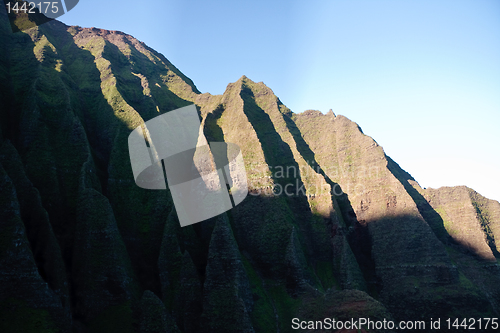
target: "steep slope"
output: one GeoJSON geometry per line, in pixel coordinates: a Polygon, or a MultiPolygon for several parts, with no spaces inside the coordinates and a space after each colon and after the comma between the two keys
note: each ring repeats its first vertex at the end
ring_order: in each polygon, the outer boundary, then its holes
{"type": "MultiPolygon", "coordinates": [[[[30,282],[24,282],[16,293],[11,296],[12,282],[2,284],[6,290],[1,296],[2,307],[16,301],[28,310],[25,320],[28,327],[41,316],[40,311],[48,318],[56,318],[56,327],[45,318],[47,329],[57,327],[68,332],[72,321],[75,329],[87,326],[92,331],[105,330],[103,323],[110,321],[123,331],[132,330],[132,305],[138,300],[143,283],[147,289],[158,289],[157,260],[161,239],[156,231],[163,230],[162,218],[153,213],[135,210],[143,217],[130,226],[120,215],[126,206],[110,200],[108,194],[116,192],[114,182],[124,165],[115,157],[120,149],[115,143],[128,136],[128,129],[159,112],[155,107],[149,109],[148,96],[143,95],[144,80],[133,75],[132,63],[142,64],[145,74],[154,66],[158,81],[165,87],[162,94],[159,88],[156,100],[158,107],[169,109],[188,104],[166,87],[197,91],[171,64],[151,52],[130,36],[93,29],[70,28],[56,21],[31,29],[26,33],[10,33],[5,12],[2,7],[2,74],[6,80],[2,82],[2,150],[5,155],[2,165],[10,171],[9,178],[18,180],[14,192],[19,194],[24,210],[17,219],[23,222],[34,257],[35,271],[29,275],[34,282],[37,275],[40,287],[29,292],[30,282]],[[112,71],[110,66],[123,67],[124,61],[129,61],[129,71],[112,71]],[[132,107],[135,103],[146,103],[141,115],[132,107]],[[35,201],[39,194],[40,208],[26,204],[35,201]],[[142,246],[140,251],[134,251],[134,247],[152,243],[151,248],[142,246]],[[63,302],[49,301],[58,294],[63,302]],[[130,61],[118,47],[129,53],[130,61]],[[17,156],[17,166],[10,167],[17,156]],[[29,181],[21,181],[24,173],[29,181]],[[129,86],[127,80],[136,80],[129,86]],[[125,315],[129,320],[118,319],[125,315]]],[[[168,202],[166,193],[130,192],[126,195],[140,201],[135,204],[140,210],[149,197],[156,203],[168,202]]],[[[19,323],[6,320],[5,331],[15,329],[19,323]]],[[[14,253],[7,252],[9,260],[15,260],[14,253]]],[[[124,174],[132,170],[126,162],[124,174]]],[[[163,208],[167,213],[171,207],[167,203],[163,208]]],[[[14,215],[4,222],[14,223],[14,215]]],[[[27,258],[28,252],[15,254],[27,258]]],[[[12,270],[5,265],[1,271],[12,270]]],[[[19,277],[25,274],[20,272],[13,275],[19,277]]],[[[16,241],[17,237],[10,237],[9,241],[16,241]]],[[[31,266],[18,266],[26,270],[31,266]]]]}
{"type": "Polygon", "coordinates": [[[392,160],[385,155],[382,148],[372,139],[364,134],[358,126],[343,116],[335,116],[331,111],[327,116],[315,111],[309,111],[295,116],[295,121],[305,140],[310,146],[320,166],[330,178],[341,186],[353,208],[356,218],[350,218],[350,243],[361,262],[368,256],[373,257],[374,271],[365,268],[365,276],[380,280],[372,282],[380,298],[398,318],[415,318],[415,308],[422,317],[437,316],[445,316],[444,308],[451,305],[460,311],[471,311],[470,304],[476,304],[479,312],[487,310],[487,306],[481,306],[478,287],[471,288],[468,280],[461,275],[447,253],[444,245],[437,237],[427,222],[420,213],[417,205],[400,178],[400,173],[405,173],[392,160]],[[467,306],[462,307],[465,298],[467,306]],[[407,310],[410,303],[413,310],[407,310]],[[371,244],[366,243],[367,238],[371,244]]]}
{"type": "Polygon", "coordinates": [[[449,236],[448,245],[450,256],[468,279],[480,288],[497,312],[500,305],[500,268],[498,264],[499,253],[496,241],[498,237],[498,225],[500,206],[499,202],[485,198],[471,189],[464,186],[450,188],[444,187],[436,190],[430,188],[423,190],[414,182],[414,187],[419,191],[439,215],[443,225],[449,236]]]}
{"type": "MultiPolygon", "coordinates": [[[[167,313],[165,320],[170,330],[198,331],[198,326],[193,325],[204,312],[203,327],[212,327],[215,323],[210,313],[221,311],[220,305],[209,302],[219,273],[210,256],[213,241],[212,230],[217,224],[216,219],[180,230],[169,193],[143,190],[135,186],[128,158],[127,138],[131,129],[160,113],[196,102],[206,124],[224,107],[224,118],[233,115],[240,117],[249,130],[240,132],[240,138],[225,139],[240,144],[252,170],[251,163],[263,163],[270,157],[272,166],[292,166],[294,187],[302,186],[298,161],[302,167],[308,167],[301,158],[279,110],[282,106],[268,88],[243,79],[232,85],[223,96],[200,95],[195,86],[164,58],[130,36],[117,32],[66,26],[54,21],[22,33],[11,34],[4,23],[2,51],[7,59],[2,69],[6,84],[1,93],[9,92],[2,100],[2,148],[22,161],[17,167],[40,193],[42,209],[47,209],[46,222],[54,231],[53,242],[43,247],[62,254],[35,255],[39,273],[54,291],[67,299],[66,308],[49,314],[59,325],[73,323],[73,329],[97,331],[109,329],[114,322],[120,331],[151,325],[150,320],[139,310],[142,306],[151,307],[156,302],[148,295],[147,300],[140,301],[143,290],[151,290],[165,302],[167,313]],[[274,108],[260,107],[258,103],[269,102],[253,96],[263,91],[274,101],[274,108]],[[55,261],[48,272],[46,261],[55,261]],[[279,151],[269,155],[268,146],[279,151]],[[274,122],[279,122],[280,131],[276,132],[274,122]],[[254,147],[249,139],[252,134],[255,139],[254,147]],[[272,140],[281,137],[277,147],[272,140]],[[117,322],[123,315],[128,320],[117,322]],[[183,295],[192,299],[187,303],[183,295]],[[60,312],[67,318],[62,321],[60,312]]],[[[230,331],[245,315],[251,328],[261,331],[287,328],[289,320],[301,301],[293,299],[306,292],[317,298],[316,289],[325,290],[335,286],[348,275],[356,277],[356,287],[364,284],[357,264],[344,237],[336,237],[342,260],[334,266],[334,247],[330,240],[331,220],[337,215],[327,193],[312,212],[305,194],[291,198],[254,196],[231,213],[230,219],[237,241],[236,251],[243,254],[239,271],[244,270],[254,294],[263,296],[255,304],[249,303],[240,315],[236,307],[223,326],[230,331]],[[343,262],[348,262],[347,270],[342,269],[343,262]],[[262,213],[254,211],[257,206],[262,213]]],[[[41,221],[30,221],[27,216],[23,221],[34,250],[42,246],[36,231],[41,221]]],[[[268,194],[273,180],[252,186],[252,190],[268,194]]],[[[43,303],[30,291],[31,307],[38,309],[43,303]]],[[[323,180],[316,175],[308,183],[323,180]]],[[[6,330],[15,328],[16,322],[11,322],[6,330]]],[[[216,238],[229,238],[227,231],[216,238]]],[[[6,22],[5,11],[1,18],[6,22]]],[[[1,299],[10,302],[6,295],[1,299]]]]}
{"type": "MultiPolygon", "coordinates": [[[[500,239],[500,204],[465,188],[424,190],[351,121],[342,116],[311,111],[296,115],[286,108],[268,87],[244,77],[229,85],[223,95],[201,94],[190,80],[161,55],[127,34],[93,28],[70,27],[55,21],[22,32],[12,33],[3,6],[0,10],[0,216],[0,332],[152,332],[290,332],[292,319],[320,320],[326,317],[411,320],[456,316],[492,316],[500,305],[496,240],[500,239]],[[242,150],[249,182],[249,195],[243,202],[225,214],[181,229],[169,191],[144,190],[135,185],[128,153],[128,136],[134,128],[157,115],[195,103],[203,126],[202,140],[235,142],[242,150]]],[[[19,22],[35,18],[21,13],[19,22]]]]}

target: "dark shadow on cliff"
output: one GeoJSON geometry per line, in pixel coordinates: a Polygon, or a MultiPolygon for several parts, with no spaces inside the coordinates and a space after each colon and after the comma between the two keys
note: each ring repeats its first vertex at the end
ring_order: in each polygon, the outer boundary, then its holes
{"type": "MultiPolygon", "coordinates": [[[[428,202],[408,181],[415,181],[412,176],[400,168],[399,165],[386,155],[388,162],[388,168],[402,184],[407,192],[413,199],[420,213],[424,219],[429,225],[438,239],[446,246],[450,246],[466,254],[474,257],[479,260],[487,260],[480,255],[469,245],[456,240],[448,233],[444,225],[444,222],[440,215],[434,210],[428,202]]],[[[500,255],[496,249],[495,243],[492,239],[488,239],[488,245],[497,259],[500,255]]]]}
{"type": "MultiPolygon", "coordinates": [[[[10,139],[21,158],[24,169],[18,171],[26,175],[36,190],[36,196],[27,195],[25,191],[18,194],[24,196],[19,200],[30,202],[39,194],[42,206],[37,208],[34,204],[22,213],[27,235],[39,273],[52,289],[59,280],[69,278],[64,282],[68,288],[72,308],[75,300],[73,293],[71,275],[75,220],[75,206],[72,200],[76,190],[66,196],[53,194],[63,192],[60,182],[49,183],[54,179],[47,177],[48,182],[41,182],[38,176],[35,182],[31,176],[36,172],[41,174],[48,171],[39,166],[35,168],[28,168],[27,156],[40,155],[44,157],[59,154],[57,150],[44,155],[43,150],[50,150],[54,147],[50,144],[59,144],[53,131],[42,132],[54,123],[53,115],[61,110],[46,110],[51,109],[43,99],[38,97],[39,87],[45,82],[36,82],[42,77],[49,77],[59,84],[60,73],[49,67],[55,65],[53,50],[48,50],[44,60],[45,64],[43,68],[33,52],[35,45],[27,33],[20,32],[9,36],[14,45],[8,45],[11,61],[8,68],[11,94],[8,107],[1,113],[8,113],[8,117],[2,118],[7,120],[10,130],[3,133],[10,139]],[[49,247],[50,233],[45,229],[46,236],[41,237],[40,232],[48,221],[61,251],[62,259],[58,263],[66,273],[57,272],[58,276],[54,276],[57,265],[51,262],[56,256],[49,258],[45,257],[44,248],[49,247]],[[29,127],[25,125],[28,119],[33,122],[43,122],[44,126],[29,127]],[[43,221],[48,214],[47,221],[43,221]]],[[[64,170],[62,159],[58,157],[50,161],[53,169],[64,170]]],[[[66,120],[72,115],[60,115],[66,120]]],[[[47,166],[43,162],[39,160],[40,164],[47,166]]],[[[67,125],[67,120],[62,127],[67,125]]],[[[76,184],[78,179],[73,179],[76,184]]]]}
{"type": "MultiPolygon", "coordinates": [[[[50,23],[43,27],[59,38],[48,37],[63,59],[63,73],[51,70],[51,76],[60,77],[71,92],[71,105],[84,127],[104,194],[110,199],[118,226],[142,289],[152,290],[157,295],[161,294],[157,261],[166,217],[173,207],[167,191],[153,192],[137,188],[133,181],[128,156],[127,137],[131,130],[125,122],[118,121],[102,92],[100,74],[96,67],[80,65],[93,62],[94,56],[74,44],[72,35],[52,28],[50,23]],[[123,167],[114,173],[123,178],[109,179],[110,157],[116,153],[113,168],[123,167]],[[82,89],[81,73],[88,76],[88,80],[82,89]],[[115,192],[106,190],[108,183],[112,183],[115,192]],[[77,63],[76,58],[85,59],[77,63]]],[[[377,221],[357,221],[347,195],[342,199],[336,196],[347,229],[337,231],[346,233],[357,260],[370,284],[375,267],[374,255],[393,257],[394,266],[403,263],[402,274],[393,274],[394,283],[386,283],[386,288],[400,287],[400,297],[396,297],[397,308],[412,311],[412,319],[422,315],[421,311],[447,311],[451,306],[460,309],[467,307],[483,311],[486,306],[483,301],[474,295],[475,289],[455,276],[452,268],[446,265],[426,267],[426,261],[437,254],[419,256],[423,241],[410,232],[407,239],[396,231],[409,222],[418,227],[420,222],[409,216],[386,216],[377,221]],[[392,236],[380,245],[407,249],[404,257],[401,251],[388,249],[373,254],[373,235],[380,231],[392,236]],[[419,267],[411,266],[424,259],[423,269],[431,272],[430,277],[421,278],[419,267]],[[419,290],[423,290],[432,302],[419,302],[419,290]],[[406,299],[416,299],[411,305],[406,299]],[[419,307],[411,308],[414,303],[419,307]]],[[[316,258],[313,232],[305,226],[311,217],[306,198],[250,197],[243,203],[227,213],[229,217],[248,271],[258,271],[251,278],[259,290],[263,277],[269,278],[261,289],[271,290],[284,284],[289,295],[296,295],[305,282],[310,282],[313,287],[320,287],[305,272],[316,258]],[[302,244],[295,241],[295,237],[305,237],[302,244]],[[296,224],[302,228],[297,236],[296,224]]],[[[280,165],[298,167],[288,146],[281,140],[268,115],[255,104],[253,93],[248,89],[242,93],[246,107],[245,112],[259,136],[267,163],[272,166],[280,165]]],[[[181,252],[189,251],[203,283],[206,258],[214,221],[209,220],[182,229],[179,236],[181,252]]],[[[71,273],[73,263],[73,244],[75,216],[74,202],[54,207],[46,206],[64,255],[66,268],[71,273]]],[[[134,105],[146,120],[156,115],[155,110],[147,109],[141,103],[137,77],[124,74],[119,76],[117,87],[122,94],[127,93],[126,84],[133,83],[134,96],[128,102],[134,105]]],[[[303,157],[318,167],[313,153],[298,133],[293,131],[293,123],[287,123],[303,157]]],[[[223,141],[224,137],[220,127],[214,126],[207,135],[208,140],[223,141]]],[[[442,221],[436,220],[433,230],[445,245],[450,236],[442,233],[442,221]]],[[[15,112],[21,109],[19,105],[11,106],[9,120],[16,129],[20,118],[15,118],[15,112]]],[[[123,57],[113,55],[117,48],[107,44],[104,55],[123,62],[123,57]]],[[[434,209],[426,213],[427,205],[418,208],[426,220],[436,218],[434,209]]],[[[218,108],[206,121],[216,124],[223,110],[218,108]]],[[[24,59],[30,66],[39,65],[32,53],[33,45],[29,46],[31,55],[24,59]]],[[[122,291],[114,284],[105,283],[112,295],[122,291]]],[[[293,309],[293,300],[274,293],[274,299],[283,298],[293,309]]],[[[43,270],[43,258],[34,253],[37,266],[43,270]]],[[[30,239],[33,248],[38,248],[40,239],[30,239]]],[[[25,138],[17,138],[14,142],[22,153],[21,141],[25,138]]],[[[26,226],[29,239],[33,230],[28,222],[26,226]]],[[[256,302],[269,295],[259,294],[254,297],[256,302]]],[[[319,169],[331,186],[337,186],[319,169]]],[[[15,140],[14,130],[7,135],[15,140]]],[[[293,180],[276,179],[277,183],[293,180]]],[[[377,267],[382,271],[393,267],[377,267]]],[[[467,260],[474,262],[472,256],[467,256],[467,260]]],[[[174,107],[183,106],[183,101],[174,107]]],[[[89,211],[95,208],[89,204],[89,211]]]]}
{"type": "Polygon", "coordinates": [[[314,152],[310,148],[302,136],[294,121],[287,115],[284,115],[283,118],[289,131],[294,139],[298,151],[311,168],[321,175],[330,186],[331,188],[332,201],[337,201],[340,207],[340,210],[347,227],[354,227],[357,221],[357,217],[352,207],[347,194],[342,190],[339,184],[332,181],[324,171],[316,160],[314,152]]]}
{"type": "MultiPolygon", "coordinates": [[[[79,47],[72,36],[60,22],[55,21],[41,26],[40,30],[55,47],[59,56],[63,61],[62,72],[53,71],[52,76],[61,78],[68,91],[71,107],[83,126],[96,169],[91,171],[98,175],[102,191],[111,204],[118,228],[127,250],[126,256],[130,258],[134,274],[143,290],[151,290],[157,295],[162,295],[157,262],[159,254],[164,224],[172,205],[168,191],[150,191],[139,188],[135,185],[128,155],[128,136],[131,131],[128,124],[118,119],[116,112],[121,110],[113,110],[103,93],[101,74],[94,64],[95,58],[90,52],[79,47]]],[[[111,68],[117,80],[117,90],[130,105],[134,107],[146,122],[158,114],[154,106],[141,103],[141,80],[122,68],[127,66],[127,60],[116,46],[106,41],[102,55],[111,62],[111,68]],[[135,93],[129,97],[126,95],[131,91],[135,93]]],[[[72,205],[66,205],[63,211],[68,211],[64,218],[50,217],[62,248],[68,273],[73,270],[73,252],[80,250],[72,248],[75,234],[74,223],[67,222],[76,220],[74,206],[80,204],[76,202],[72,205]]],[[[177,97],[170,106],[174,109],[191,103],[177,97]]],[[[73,304],[76,300],[73,294],[73,304]]]]}
{"type": "Polygon", "coordinates": [[[257,97],[249,86],[243,80],[241,89],[240,96],[243,101],[243,110],[247,118],[253,127],[261,145],[265,161],[270,168],[271,173],[271,177],[275,184],[273,190],[283,190],[287,185],[288,193],[293,193],[293,195],[280,198],[275,200],[277,207],[281,206],[285,204],[291,212],[291,220],[298,227],[297,234],[300,241],[304,246],[305,254],[311,267],[315,267],[315,261],[328,261],[332,260],[332,252],[323,250],[322,240],[317,235],[325,232],[331,228],[328,221],[317,221],[316,217],[312,214],[306,195],[305,187],[300,174],[300,167],[294,158],[293,153],[287,143],[283,141],[275,127],[271,118],[256,102],[257,97]],[[277,168],[281,168],[287,172],[278,173],[277,168]],[[314,228],[323,229],[320,231],[313,230],[314,228]]]}
{"type": "MultiPolygon", "coordinates": [[[[28,70],[31,68],[39,68],[40,64],[36,58],[32,51],[35,46],[28,34],[19,31],[12,40],[19,45],[10,45],[10,54],[15,53],[15,57],[22,57],[24,70],[28,73],[12,75],[9,71],[8,90],[11,95],[7,100],[8,102],[7,107],[1,111],[2,115],[2,126],[8,127],[8,131],[2,131],[4,138],[10,140],[22,159],[32,143],[24,137],[21,137],[21,123],[23,119],[29,113],[39,108],[36,104],[36,91],[33,82],[38,79],[36,70],[28,70]],[[21,85],[26,87],[22,96],[16,95],[12,76],[14,76],[16,81],[15,85],[17,86],[21,85]],[[17,82],[21,77],[23,82],[17,82]],[[28,94],[30,99],[26,101],[28,94]]],[[[64,225],[64,221],[69,218],[73,218],[74,215],[66,211],[64,203],[55,207],[44,207],[49,214],[52,227],[61,247],[64,253],[70,246],[66,240],[70,233],[71,226],[64,225]]],[[[32,245],[33,250],[39,247],[36,244],[37,240],[30,237],[33,231],[32,228],[37,228],[33,221],[25,221],[28,238],[32,245]]],[[[44,258],[39,257],[35,251],[35,261],[43,278],[48,274],[44,270],[44,258]]],[[[59,74],[54,70],[50,70],[50,76],[59,74]]],[[[22,133],[32,135],[35,133],[22,133]]],[[[52,281],[46,281],[51,285],[52,281]]]]}
{"type": "Polygon", "coordinates": [[[481,226],[486,238],[487,243],[493,254],[495,258],[500,259],[500,254],[496,247],[497,241],[495,238],[494,234],[491,229],[490,223],[491,223],[487,212],[485,213],[481,208],[482,204],[476,200],[478,194],[474,191],[468,193],[473,206],[476,212],[476,214],[481,223],[481,226]]]}
{"type": "Polygon", "coordinates": [[[316,160],[314,153],[302,136],[294,121],[286,113],[283,117],[289,131],[292,135],[298,151],[311,168],[321,175],[330,186],[331,190],[331,199],[335,210],[338,210],[345,224],[345,228],[339,227],[332,229],[332,235],[340,233],[346,236],[350,246],[361,269],[369,291],[372,295],[376,295],[379,288],[379,282],[376,276],[374,263],[371,254],[371,239],[365,225],[360,224],[353,209],[347,194],[341,188],[339,184],[332,181],[324,171],[316,160]],[[338,207],[334,204],[337,203],[338,207]]]}
{"type": "MultiPolygon", "coordinates": [[[[33,7],[28,7],[28,10],[24,9],[24,13],[29,17],[21,23],[21,27],[15,24],[16,18],[18,13],[23,13],[23,9],[19,9],[15,15],[16,9],[12,8],[11,12],[8,15],[10,26],[13,33],[26,32],[30,29],[44,24],[53,21],[54,19],[48,17],[40,13],[40,9],[35,6],[33,7]]],[[[1,3],[2,7],[9,1],[5,0],[1,3]]],[[[12,2],[10,5],[12,6],[12,2]]]]}
{"type": "MultiPolygon", "coordinates": [[[[388,157],[388,169],[393,173],[402,184],[415,202],[420,213],[431,228],[436,236],[445,246],[451,259],[456,263],[459,269],[469,281],[470,280],[475,286],[480,288],[482,293],[488,301],[491,308],[492,313],[496,314],[500,313],[500,288],[499,267],[496,261],[492,262],[490,258],[485,258],[476,252],[476,250],[469,245],[455,240],[447,231],[441,217],[430,205],[427,201],[408,181],[415,181],[411,176],[400,168],[398,164],[388,157]]],[[[498,253],[494,247],[495,243],[488,239],[488,244],[496,258],[498,258],[498,253]]],[[[471,304],[478,302],[470,300],[471,304]]]]}
{"type": "MultiPolygon", "coordinates": [[[[279,166],[284,168],[288,167],[292,167],[295,174],[291,177],[288,172],[284,173],[284,177],[277,177],[273,172],[271,176],[275,183],[283,184],[293,183],[295,179],[299,179],[299,186],[303,184],[300,178],[299,172],[299,165],[295,160],[292,152],[289,146],[282,140],[275,127],[269,115],[261,108],[257,105],[253,91],[243,83],[240,95],[244,103],[244,112],[255,131],[262,147],[266,163],[273,168],[279,166]]],[[[293,192],[295,192],[296,186],[294,185],[293,192]]]]}
{"type": "Polygon", "coordinates": [[[373,296],[386,305],[397,320],[415,320],[415,318],[448,317],[469,315],[473,317],[489,317],[495,310],[495,305],[498,301],[497,287],[491,287],[500,282],[500,278],[494,273],[488,273],[483,260],[461,253],[455,255],[439,240],[430,232],[428,224],[421,217],[413,215],[388,215],[364,223],[372,242],[372,257],[381,286],[379,293],[373,296]],[[481,271],[480,275],[473,272],[481,271]]]}
{"type": "Polygon", "coordinates": [[[136,50],[134,46],[127,39],[126,44],[131,51],[128,57],[124,55],[116,45],[106,40],[102,55],[105,59],[109,60],[111,69],[116,78],[116,88],[125,101],[137,111],[146,122],[159,114],[155,107],[159,106],[160,112],[165,111],[167,112],[194,103],[181,98],[176,95],[166,87],[159,89],[151,85],[158,84],[159,75],[168,76],[168,70],[152,62],[147,56],[136,50]],[[144,76],[144,79],[150,87],[151,92],[148,97],[144,92],[145,87],[142,82],[139,74],[144,76]]]}
{"type": "Polygon", "coordinates": [[[206,138],[209,142],[213,141],[218,142],[224,142],[224,136],[223,132],[221,128],[217,123],[220,119],[224,111],[223,105],[219,104],[213,112],[207,114],[203,130],[204,134],[206,138]]]}
{"type": "Polygon", "coordinates": [[[40,30],[55,47],[63,61],[62,72],[53,74],[59,75],[66,86],[70,95],[73,111],[83,125],[96,168],[96,173],[99,178],[103,194],[107,196],[108,174],[108,168],[111,152],[113,147],[114,111],[102,93],[100,73],[96,66],[87,66],[93,64],[95,59],[91,52],[79,47],[70,33],[65,29],[61,27],[61,22],[53,21],[39,28],[40,30]]]}

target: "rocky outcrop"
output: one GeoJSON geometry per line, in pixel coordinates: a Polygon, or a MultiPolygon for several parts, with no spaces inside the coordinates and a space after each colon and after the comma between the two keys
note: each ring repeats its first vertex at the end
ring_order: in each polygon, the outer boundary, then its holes
{"type": "MultiPolygon", "coordinates": [[[[344,191],[352,207],[356,218],[345,218],[351,230],[349,236],[350,244],[359,262],[365,262],[367,256],[373,257],[373,266],[362,264],[364,272],[372,291],[376,290],[381,300],[400,318],[408,318],[415,317],[416,311],[408,311],[409,304],[423,317],[442,313],[443,303],[440,298],[448,294],[448,303],[457,304],[461,302],[455,299],[457,289],[461,290],[461,298],[468,299],[467,304],[460,312],[474,304],[479,311],[488,311],[489,306],[480,305],[479,299],[486,296],[479,291],[478,287],[470,288],[467,278],[461,275],[448,254],[446,238],[433,218],[437,214],[410,184],[417,183],[393,161],[385,155],[381,147],[373,140],[362,132],[358,125],[342,116],[326,115],[312,111],[295,116],[297,125],[303,134],[306,141],[315,153],[320,166],[341,188],[340,197],[344,191]],[[435,288],[440,289],[440,294],[436,294],[435,288]],[[367,240],[369,248],[364,250],[367,240]]],[[[471,239],[483,238],[482,234],[470,235],[471,239]]],[[[454,210],[458,217],[462,212],[454,210]]]]}
{"type": "Polygon", "coordinates": [[[139,312],[139,333],[176,333],[180,331],[175,324],[172,317],[168,315],[165,306],[162,302],[155,294],[148,290],[145,290],[139,304],[140,309],[139,312]]]}
{"type": "Polygon", "coordinates": [[[206,269],[206,277],[203,290],[204,295],[202,321],[202,332],[254,332],[249,314],[252,310],[253,302],[249,281],[228,220],[224,213],[217,220],[215,227],[213,231],[208,254],[208,261],[206,269]]]}
{"type": "Polygon", "coordinates": [[[18,174],[14,176],[14,182],[0,163],[0,188],[2,189],[0,197],[0,223],[2,232],[0,242],[0,265],[1,269],[0,280],[0,297],[1,321],[0,328],[6,332],[10,332],[24,330],[29,331],[58,329],[66,332],[70,331],[72,318],[69,311],[68,294],[64,271],[59,271],[61,262],[55,262],[60,256],[49,225],[43,225],[44,219],[44,212],[40,211],[40,227],[32,226],[29,217],[25,203],[20,204],[15,184],[20,185],[20,194],[26,194],[22,201],[32,199],[36,205],[36,190],[30,188],[25,178],[18,174]],[[37,250],[38,266],[32,251],[33,248],[37,250]],[[30,244],[28,233],[37,240],[32,242],[34,246],[30,244]],[[23,222],[22,215],[30,227],[28,232],[23,222]],[[43,259],[47,259],[47,265],[42,265],[43,259]],[[49,238],[43,239],[43,232],[49,238]],[[50,284],[46,281],[50,278],[50,284]]]}
{"type": "Polygon", "coordinates": [[[456,187],[444,187],[437,189],[428,188],[423,190],[416,182],[412,182],[413,187],[420,193],[439,216],[439,220],[449,236],[448,246],[450,255],[465,276],[461,277],[479,288],[481,293],[484,294],[496,313],[499,311],[500,289],[500,267],[497,262],[499,255],[495,238],[498,233],[498,219],[500,208],[499,202],[487,199],[471,189],[464,186],[456,187]]]}

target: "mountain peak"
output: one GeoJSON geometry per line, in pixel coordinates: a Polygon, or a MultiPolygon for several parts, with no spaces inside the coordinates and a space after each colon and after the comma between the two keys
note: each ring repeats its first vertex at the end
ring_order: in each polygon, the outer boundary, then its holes
{"type": "MultiPolygon", "coordinates": [[[[319,318],[384,318],[398,320],[464,315],[480,318],[500,312],[500,277],[496,258],[500,258],[500,204],[464,187],[433,189],[421,189],[412,177],[391,160],[371,137],[364,135],[356,123],[343,116],[311,109],[294,115],[263,82],[255,82],[244,75],[229,85],[223,95],[200,94],[192,82],[162,55],[126,33],[95,28],[69,27],[55,21],[25,33],[7,34],[7,16],[0,10],[0,251],[0,310],[0,326],[2,331],[101,331],[110,326],[121,332],[131,332],[136,327],[158,331],[291,332],[291,319],[314,314],[319,318]],[[227,213],[181,229],[170,192],[140,189],[135,183],[129,154],[128,137],[134,129],[159,115],[194,103],[200,110],[202,129],[199,140],[232,142],[240,147],[250,194],[227,213]]],[[[225,173],[226,182],[235,177],[231,164],[225,173]]]]}

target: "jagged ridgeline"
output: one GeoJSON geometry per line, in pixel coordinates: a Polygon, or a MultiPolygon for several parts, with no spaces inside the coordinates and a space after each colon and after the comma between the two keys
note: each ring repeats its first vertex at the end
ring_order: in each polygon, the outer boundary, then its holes
{"type": "MultiPolygon", "coordinates": [[[[67,26],[55,20],[24,32],[12,33],[5,9],[0,5],[0,213],[0,332],[292,332],[292,318],[307,320],[366,318],[377,320],[427,320],[439,317],[499,317],[500,295],[499,245],[500,239],[500,204],[464,187],[425,190],[353,122],[344,117],[312,111],[294,115],[265,85],[243,77],[228,86],[223,95],[200,94],[195,85],[163,56],[136,39],[121,32],[67,26]],[[135,185],[128,153],[127,137],[134,128],[158,115],[194,103],[199,111],[205,137],[210,141],[224,141],[239,144],[245,161],[250,194],[238,207],[211,219],[181,229],[169,191],[144,190],[135,185]]],[[[16,22],[33,19],[21,13],[16,22]]]]}

